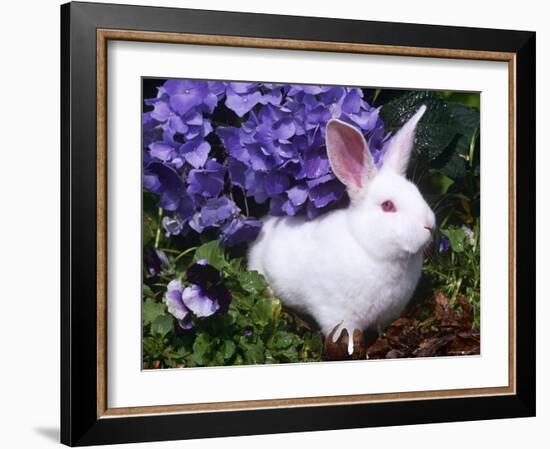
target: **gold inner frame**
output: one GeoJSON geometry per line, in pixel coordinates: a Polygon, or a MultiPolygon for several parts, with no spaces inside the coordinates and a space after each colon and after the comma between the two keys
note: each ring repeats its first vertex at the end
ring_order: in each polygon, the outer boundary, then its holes
{"type": "Polygon", "coordinates": [[[508,395],[516,393],[516,264],[515,260],[516,198],[515,162],[516,158],[516,113],[515,109],[516,77],[516,53],[453,49],[310,41],[229,36],[152,32],[110,29],[97,29],[97,40],[97,232],[97,418],[108,418],[135,415],[146,415],[176,413],[191,413],[235,410],[337,405],[412,400],[508,395]],[[508,386],[496,387],[368,394],[223,402],[112,408],[107,408],[107,288],[107,105],[107,44],[109,40],[262,48],[355,53],[436,58],[469,59],[507,62],[509,75],[509,193],[509,242],[509,329],[508,386]]]}

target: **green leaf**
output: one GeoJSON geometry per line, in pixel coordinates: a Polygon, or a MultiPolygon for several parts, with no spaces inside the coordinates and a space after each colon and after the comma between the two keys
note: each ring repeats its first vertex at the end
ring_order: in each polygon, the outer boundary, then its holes
{"type": "Polygon", "coordinates": [[[451,102],[460,103],[466,106],[472,107],[473,108],[480,109],[480,94],[476,92],[449,92],[449,94],[445,97],[447,101],[451,102]]]}
{"type": "Polygon", "coordinates": [[[454,149],[449,160],[445,164],[440,170],[445,176],[456,179],[459,179],[464,177],[466,173],[466,161],[462,155],[457,153],[454,149]]]}
{"type": "Polygon", "coordinates": [[[443,195],[447,193],[450,187],[454,184],[454,180],[439,171],[435,170],[430,174],[430,180],[432,184],[434,190],[433,191],[439,194],[443,195]]]}
{"type": "MultiPolygon", "coordinates": [[[[241,311],[248,311],[253,307],[254,303],[254,296],[241,292],[235,288],[235,285],[231,285],[228,281],[226,284],[228,288],[232,291],[232,296],[233,298],[232,305],[236,305],[234,306],[241,311]]],[[[237,319],[236,315],[234,319],[237,319]]],[[[231,313],[231,307],[230,310],[231,313]]]]}
{"type": "Polygon", "coordinates": [[[223,250],[218,240],[213,240],[206,243],[199,247],[196,251],[193,259],[195,262],[202,259],[206,259],[208,263],[217,269],[222,270],[226,267],[227,263],[226,263],[223,250]]]}
{"type": "Polygon", "coordinates": [[[193,350],[192,359],[197,365],[202,366],[206,365],[210,359],[209,354],[211,350],[212,346],[212,342],[208,334],[201,333],[197,335],[197,336],[193,345],[193,350]]]}
{"type": "Polygon", "coordinates": [[[437,122],[430,124],[426,124],[419,125],[416,135],[414,150],[417,154],[429,160],[434,160],[439,156],[452,141],[456,134],[456,128],[454,124],[450,123],[444,123],[437,122]]]}
{"type": "Polygon", "coordinates": [[[268,286],[265,279],[259,272],[255,271],[247,271],[245,272],[239,273],[238,278],[242,288],[246,291],[254,295],[262,294],[268,286]]]}
{"type": "Polygon", "coordinates": [[[455,122],[458,126],[457,131],[461,134],[467,135],[471,135],[474,129],[479,128],[480,122],[480,118],[479,111],[473,108],[462,105],[457,103],[449,102],[447,105],[449,113],[455,122]]]}
{"type": "Polygon", "coordinates": [[[236,349],[235,343],[233,341],[229,340],[225,340],[223,344],[221,350],[222,355],[223,353],[223,358],[226,360],[230,359],[234,354],[236,349]]]}
{"type": "Polygon", "coordinates": [[[144,246],[154,241],[159,224],[158,215],[158,209],[157,204],[158,200],[157,196],[147,191],[143,191],[143,233],[142,237],[144,246]]]}
{"type": "Polygon", "coordinates": [[[143,308],[143,320],[145,324],[151,324],[156,318],[165,314],[166,306],[162,303],[157,302],[153,299],[149,297],[144,301],[143,308]]]}
{"type": "Polygon", "coordinates": [[[478,154],[472,153],[472,144],[475,140],[479,126],[479,110],[462,104],[443,101],[442,96],[430,91],[413,91],[404,93],[392,99],[383,107],[381,112],[385,125],[386,130],[396,132],[418,109],[424,103],[428,109],[418,124],[411,166],[414,166],[418,157],[423,159],[422,164],[433,162],[433,167],[439,167],[441,173],[450,178],[457,179],[464,178],[469,167],[473,168],[474,174],[478,170],[479,162],[478,154]]]}
{"type": "Polygon", "coordinates": [[[300,339],[294,334],[287,332],[283,331],[279,331],[274,334],[272,339],[269,345],[270,348],[275,349],[285,349],[289,348],[293,344],[298,344],[300,339]]]}
{"type": "Polygon", "coordinates": [[[144,358],[155,359],[159,358],[162,353],[164,349],[164,345],[163,338],[157,334],[153,336],[148,336],[143,339],[143,344],[144,358]]]}
{"type": "Polygon", "coordinates": [[[241,341],[241,346],[243,350],[243,356],[245,364],[263,364],[265,361],[265,354],[264,356],[265,348],[262,340],[259,340],[255,343],[249,343],[241,341]]]}
{"type": "Polygon", "coordinates": [[[442,229],[440,232],[448,238],[451,245],[452,250],[457,253],[461,253],[464,252],[466,244],[466,235],[462,229],[458,228],[451,228],[447,229],[442,229]]]}
{"type": "Polygon", "coordinates": [[[285,359],[287,359],[284,361],[291,363],[295,363],[299,361],[299,355],[297,350],[296,347],[289,347],[289,348],[285,350],[280,352],[280,355],[285,359]]]}
{"type": "Polygon", "coordinates": [[[143,284],[142,287],[142,293],[143,297],[148,298],[155,298],[155,296],[149,285],[145,284],[143,284]]]}
{"type": "Polygon", "coordinates": [[[267,298],[262,298],[257,301],[252,310],[252,318],[254,322],[261,326],[267,325],[271,320],[273,316],[273,305],[271,300],[267,298]]]}
{"type": "Polygon", "coordinates": [[[151,333],[160,335],[164,336],[170,332],[173,328],[173,318],[169,315],[160,315],[153,320],[151,324],[151,333]]]}
{"type": "Polygon", "coordinates": [[[446,102],[441,99],[437,94],[431,91],[409,91],[386,103],[381,110],[382,117],[384,121],[386,130],[396,132],[411,118],[421,105],[426,105],[427,110],[418,125],[415,143],[414,152],[428,160],[432,160],[439,156],[452,141],[456,134],[456,124],[449,113],[446,102]]]}
{"type": "Polygon", "coordinates": [[[238,273],[242,271],[243,269],[244,263],[243,258],[234,258],[229,261],[229,269],[234,273],[238,273]]]}
{"type": "Polygon", "coordinates": [[[304,338],[304,342],[303,346],[304,358],[309,356],[315,358],[315,357],[320,358],[323,350],[323,340],[320,332],[317,331],[310,334],[306,334],[304,338]]]}

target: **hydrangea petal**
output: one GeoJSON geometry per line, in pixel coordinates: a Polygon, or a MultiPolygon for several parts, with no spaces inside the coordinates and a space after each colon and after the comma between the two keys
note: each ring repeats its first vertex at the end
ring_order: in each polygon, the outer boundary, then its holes
{"type": "Polygon", "coordinates": [[[322,178],[322,181],[316,180],[308,184],[310,187],[309,196],[315,207],[322,208],[335,201],[341,198],[345,190],[344,185],[338,180],[329,175],[322,178]]]}
{"type": "Polygon", "coordinates": [[[231,89],[228,88],[227,93],[226,106],[230,109],[234,111],[239,117],[243,117],[247,113],[259,103],[262,97],[261,91],[256,91],[251,93],[241,94],[243,95],[237,93],[231,89]]]}
{"type": "Polygon", "coordinates": [[[155,142],[149,145],[150,153],[151,156],[164,162],[168,161],[175,155],[175,151],[173,147],[165,142],[155,142]]]}
{"type": "Polygon", "coordinates": [[[228,171],[232,185],[240,187],[244,189],[246,185],[246,174],[247,166],[241,162],[236,159],[229,157],[227,160],[228,171]]]}
{"type": "Polygon", "coordinates": [[[195,168],[199,168],[204,166],[208,158],[211,148],[209,143],[205,141],[192,141],[184,144],[180,146],[180,151],[185,159],[191,166],[195,168]]]}
{"type": "Polygon", "coordinates": [[[247,218],[235,218],[225,226],[222,232],[222,241],[225,245],[232,246],[252,241],[256,239],[262,227],[262,222],[254,218],[251,217],[247,218]]]}
{"type": "Polygon", "coordinates": [[[188,180],[189,184],[187,190],[188,193],[201,195],[207,197],[217,197],[223,189],[225,172],[226,167],[213,160],[209,160],[204,169],[194,169],[189,172],[188,180]]]}
{"type": "Polygon", "coordinates": [[[287,190],[290,184],[290,180],[288,176],[284,174],[276,172],[271,172],[266,175],[265,181],[265,187],[266,193],[270,196],[274,196],[282,193],[287,190]]]}
{"type": "Polygon", "coordinates": [[[202,227],[220,226],[223,222],[241,212],[240,210],[234,202],[225,196],[221,196],[221,197],[209,199],[202,208],[200,214],[200,219],[202,227]]]}
{"type": "Polygon", "coordinates": [[[158,121],[163,122],[169,119],[173,113],[170,107],[166,102],[162,101],[156,101],[154,104],[154,109],[150,112],[151,117],[158,121]]]}
{"type": "Polygon", "coordinates": [[[308,187],[303,184],[297,184],[288,190],[287,193],[289,199],[294,206],[300,206],[305,203],[308,197],[308,187]]]}

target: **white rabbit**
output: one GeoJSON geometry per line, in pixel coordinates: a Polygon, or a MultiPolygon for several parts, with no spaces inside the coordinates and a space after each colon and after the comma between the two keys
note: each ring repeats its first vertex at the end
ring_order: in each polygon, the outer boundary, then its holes
{"type": "Polygon", "coordinates": [[[286,305],[309,314],[316,320],[325,336],[340,324],[332,339],[336,342],[343,329],[347,329],[349,338],[348,353],[353,354],[353,330],[371,328],[379,332],[400,315],[413,294],[420,276],[424,249],[431,239],[435,223],[435,216],[415,185],[405,178],[406,171],[414,141],[416,125],[427,108],[423,105],[389,141],[381,169],[377,169],[362,134],[350,125],[335,119],[329,121],[326,128],[326,147],[332,171],[346,187],[351,203],[347,208],[332,211],[311,221],[298,217],[270,217],[266,219],[259,237],[250,248],[248,270],[257,270],[265,276],[274,292],[286,305]]]}

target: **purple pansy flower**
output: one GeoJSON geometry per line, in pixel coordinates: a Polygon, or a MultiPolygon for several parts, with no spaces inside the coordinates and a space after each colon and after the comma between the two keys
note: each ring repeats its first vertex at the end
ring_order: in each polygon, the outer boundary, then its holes
{"type": "Polygon", "coordinates": [[[220,306],[216,299],[211,297],[198,285],[193,285],[184,289],[181,296],[182,298],[182,302],[199,318],[211,316],[219,310],[220,306]]]}
{"type": "Polygon", "coordinates": [[[165,301],[167,305],[168,312],[178,320],[178,324],[184,329],[188,329],[192,328],[192,324],[191,320],[192,316],[190,310],[183,301],[182,296],[184,289],[180,280],[176,279],[170,281],[167,287],[167,292],[165,296],[165,301]]]}
{"type": "Polygon", "coordinates": [[[203,259],[191,265],[188,269],[186,273],[187,279],[192,283],[203,287],[208,288],[220,282],[222,275],[217,269],[210,265],[203,259]]]}
{"type": "Polygon", "coordinates": [[[189,309],[198,317],[205,317],[210,316],[217,312],[226,313],[232,300],[232,296],[229,290],[222,282],[222,273],[212,266],[208,264],[206,260],[200,260],[189,267],[186,273],[187,280],[193,284],[182,292],[182,300],[189,309]]]}
{"type": "Polygon", "coordinates": [[[222,283],[222,274],[212,266],[208,264],[206,259],[202,259],[193,264],[188,268],[186,276],[191,285],[185,287],[180,279],[174,279],[168,284],[165,299],[169,313],[177,319],[181,328],[185,329],[189,329],[193,327],[192,317],[201,318],[209,317],[217,313],[227,314],[232,297],[230,290],[222,283]]]}
{"type": "Polygon", "coordinates": [[[444,236],[441,236],[439,246],[439,251],[440,253],[448,251],[450,247],[450,242],[448,238],[444,236]]]}
{"type": "Polygon", "coordinates": [[[154,276],[160,273],[161,270],[170,267],[170,262],[168,258],[164,252],[156,248],[148,249],[149,250],[144,251],[144,255],[145,265],[150,276],[154,276]]]}

